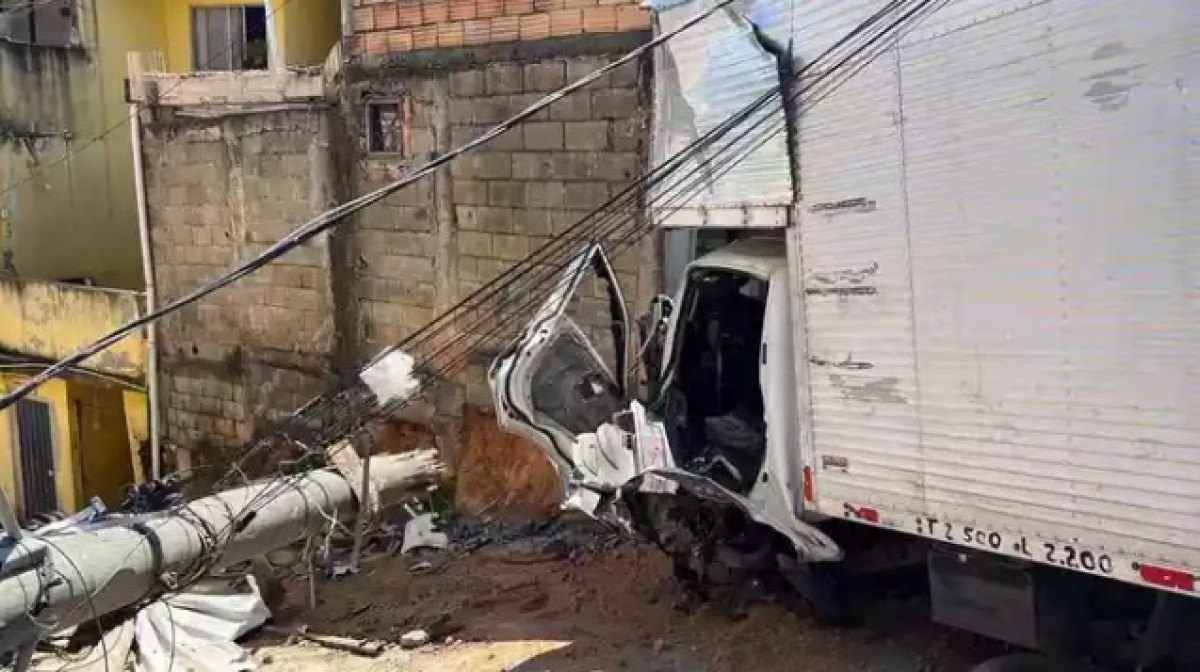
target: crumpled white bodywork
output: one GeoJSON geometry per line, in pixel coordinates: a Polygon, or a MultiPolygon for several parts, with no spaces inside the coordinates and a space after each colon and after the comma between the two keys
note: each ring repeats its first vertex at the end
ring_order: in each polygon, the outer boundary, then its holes
{"type": "MultiPolygon", "coordinates": [[[[552,351],[567,341],[572,348],[585,350],[594,361],[588,375],[603,372],[612,388],[624,391],[623,381],[609,370],[576,323],[566,315],[567,305],[590,267],[608,283],[612,299],[621,302],[614,276],[599,245],[586,248],[566,267],[564,279],[544,303],[522,335],[492,362],[488,375],[499,424],[505,430],[526,437],[543,449],[562,480],[565,506],[595,516],[603,504],[612,512],[624,491],[675,494],[680,488],[697,497],[739,508],[754,521],[772,527],[791,541],[800,560],[825,561],[841,559],[841,550],[824,533],[795,516],[786,516],[675,464],[664,425],[649,416],[640,402],[621,399],[610,422],[601,421],[590,431],[573,431],[534,402],[537,369],[555,356],[552,351]]],[[[607,390],[597,390],[592,400],[606,395],[607,390]]]]}

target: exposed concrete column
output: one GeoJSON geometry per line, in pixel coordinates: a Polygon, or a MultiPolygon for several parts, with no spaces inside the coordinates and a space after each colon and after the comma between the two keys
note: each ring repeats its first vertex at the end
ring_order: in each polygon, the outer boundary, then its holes
{"type": "MultiPolygon", "coordinates": [[[[458,229],[451,166],[446,164],[434,175],[434,217],[436,238],[434,263],[435,281],[435,312],[440,314],[448,310],[459,298],[459,274],[458,229]]],[[[434,429],[443,459],[449,464],[455,464],[461,441],[461,408],[445,408],[446,403],[460,399],[459,395],[450,392],[438,404],[442,417],[436,419],[434,429]]],[[[433,105],[433,130],[435,151],[440,154],[453,150],[448,78],[434,78],[431,82],[433,105]]],[[[452,329],[449,336],[453,337],[457,332],[452,329]]]]}

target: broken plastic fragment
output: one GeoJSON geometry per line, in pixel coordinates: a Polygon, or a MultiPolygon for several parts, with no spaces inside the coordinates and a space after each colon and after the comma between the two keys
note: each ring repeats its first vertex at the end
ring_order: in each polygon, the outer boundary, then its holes
{"type": "Polygon", "coordinates": [[[447,547],[449,542],[446,533],[437,530],[433,513],[425,513],[417,516],[408,521],[405,528],[403,545],[400,554],[405,554],[416,548],[424,548],[443,549],[447,547]]]}
{"type": "Polygon", "coordinates": [[[414,373],[414,357],[400,350],[393,350],[385,354],[361,372],[360,377],[375,395],[380,404],[406,400],[415,394],[420,386],[420,380],[414,373]]]}

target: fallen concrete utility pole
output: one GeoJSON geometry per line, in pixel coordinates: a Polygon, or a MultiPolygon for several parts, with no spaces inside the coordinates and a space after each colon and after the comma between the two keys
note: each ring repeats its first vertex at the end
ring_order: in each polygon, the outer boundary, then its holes
{"type": "MultiPolygon", "coordinates": [[[[359,504],[355,491],[361,475],[340,473],[332,469],[323,469],[249,485],[195,500],[179,511],[116,519],[108,526],[40,538],[31,536],[0,538],[0,652],[23,648],[52,630],[74,626],[136,602],[164,587],[163,577],[184,576],[195,570],[210,553],[219,553],[218,567],[232,565],[329,529],[333,521],[347,523],[355,520],[359,504]],[[214,536],[223,540],[218,549],[212,549],[214,536]]],[[[371,459],[371,501],[379,501],[379,509],[387,509],[441,478],[442,467],[433,450],[394,455],[376,455],[371,459]]]]}

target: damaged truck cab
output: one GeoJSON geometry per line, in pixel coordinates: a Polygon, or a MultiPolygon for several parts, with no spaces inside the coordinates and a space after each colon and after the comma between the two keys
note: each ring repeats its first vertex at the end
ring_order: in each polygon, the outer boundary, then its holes
{"type": "MultiPolygon", "coordinates": [[[[602,247],[589,245],[568,265],[561,280],[520,337],[495,359],[488,374],[499,424],[506,430],[523,436],[541,447],[561,478],[566,506],[592,515],[614,517],[661,542],[664,531],[655,516],[670,515],[662,500],[701,500],[720,515],[734,514],[726,532],[708,530],[712,545],[725,542],[721,537],[745,535],[747,518],[772,531],[769,544],[786,540],[784,554],[796,562],[836,560],[842,553],[830,538],[805,520],[795,461],[794,390],[786,257],[782,239],[746,239],[692,262],[676,299],[658,298],[661,309],[634,356],[629,314],[602,247]],[[599,287],[608,303],[609,324],[588,328],[571,315],[587,290],[599,287]],[[634,371],[645,366],[650,397],[635,400],[634,371]],[[646,510],[648,501],[656,501],[653,514],[646,510]]],[[[673,555],[695,552],[690,543],[673,555]]]]}
{"type": "MultiPolygon", "coordinates": [[[[721,167],[685,207],[647,207],[654,224],[676,230],[717,229],[755,235],[689,262],[674,299],[661,299],[639,339],[601,248],[584,248],[524,334],[495,360],[489,376],[501,425],[541,445],[558,470],[569,505],[625,524],[657,542],[675,558],[681,575],[738,585],[738,575],[782,576],[823,613],[834,615],[840,579],[883,568],[915,569],[926,576],[933,619],[1029,649],[1141,670],[1160,660],[1200,664],[1200,379],[1200,241],[1194,208],[1200,197],[1195,110],[1200,108],[1200,10],[1178,0],[955,0],[931,11],[847,78],[790,108],[752,104],[785,84],[779,73],[817,62],[850,30],[893,2],[831,0],[802,3],[738,0],[704,30],[681,36],[656,56],[653,165],[659,166],[743,108],[749,125],[787,130],[681,163],[682,169],[721,167]],[[610,305],[604,324],[574,305],[610,305]],[[780,48],[768,54],[758,35],[780,48]]],[[[705,2],[656,3],[660,31],[688,18],[705,2]]]]}

